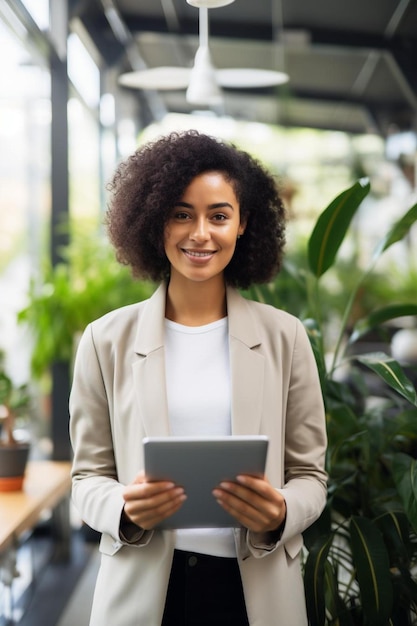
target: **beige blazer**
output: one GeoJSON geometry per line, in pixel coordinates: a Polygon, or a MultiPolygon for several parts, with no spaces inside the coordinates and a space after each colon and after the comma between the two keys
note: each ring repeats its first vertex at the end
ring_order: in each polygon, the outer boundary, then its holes
{"type": "MultiPolygon", "coordinates": [[[[160,626],[163,612],[175,540],[175,531],[146,531],[131,544],[119,537],[119,522],[123,505],[122,490],[143,467],[142,439],[146,436],[162,436],[170,433],[165,387],[164,340],[165,285],[161,285],[149,300],[111,312],[88,326],[78,347],[70,403],[70,432],[74,451],[73,474],[73,500],[84,521],[102,534],[100,549],[102,555],[92,609],[91,626],[160,626]]],[[[326,440],[323,404],[315,362],[303,325],[294,317],[273,307],[246,300],[235,289],[227,288],[227,301],[232,387],[232,431],[234,435],[265,434],[270,438],[266,475],[286,499],[288,517],[279,543],[271,544],[267,536],[236,529],[235,539],[250,626],[302,626],[307,623],[300,560],[302,533],[320,514],[326,502],[326,474],[324,469],[326,440]]]]}

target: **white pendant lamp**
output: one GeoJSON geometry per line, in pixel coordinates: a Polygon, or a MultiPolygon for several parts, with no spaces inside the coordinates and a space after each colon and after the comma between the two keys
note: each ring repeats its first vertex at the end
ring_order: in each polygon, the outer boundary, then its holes
{"type": "Polygon", "coordinates": [[[189,83],[186,93],[186,99],[190,104],[214,106],[222,104],[223,100],[222,93],[217,81],[216,72],[212,64],[208,41],[208,9],[202,6],[199,10],[199,47],[195,56],[194,65],[191,71],[189,83]]]}
{"type": "Polygon", "coordinates": [[[232,68],[228,69],[220,69],[216,71],[216,77],[218,84],[222,87],[233,89],[264,88],[276,86],[284,84],[289,81],[289,76],[284,72],[254,68],[232,68]]]}
{"type": "Polygon", "coordinates": [[[201,8],[217,8],[225,6],[235,1],[233,0],[187,0],[187,3],[194,7],[201,8]]]}
{"type": "Polygon", "coordinates": [[[190,82],[191,69],[187,68],[171,66],[159,66],[161,67],[150,68],[143,70],[128,72],[121,75],[118,80],[119,84],[126,87],[139,89],[165,91],[174,90],[186,90],[190,82]]]}
{"type": "Polygon", "coordinates": [[[215,106],[223,103],[223,97],[222,88],[235,89],[267,88],[285,84],[289,79],[288,75],[283,71],[270,70],[254,68],[236,68],[218,69],[213,66],[209,46],[209,34],[208,13],[209,9],[230,4],[235,0],[187,0],[188,4],[199,8],[199,46],[195,56],[193,68],[166,66],[145,69],[126,73],[120,76],[118,80],[121,85],[132,88],[159,91],[186,90],[186,99],[190,104],[205,106],[215,106]]]}

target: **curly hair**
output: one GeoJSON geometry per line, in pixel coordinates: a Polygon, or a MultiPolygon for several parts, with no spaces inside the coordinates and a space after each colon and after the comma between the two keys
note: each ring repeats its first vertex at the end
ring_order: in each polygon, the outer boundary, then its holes
{"type": "Polygon", "coordinates": [[[162,137],[141,147],[117,168],[108,188],[112,194],[106,216],[106,223],[110,240],[115,249],[117,258],[122,264],[129,265],[134,276],[158,282],[169,277],[170,265],[164,250],[164,231],[172,210],[194,178],[207,171],[215,171],[223,174],[233,187],[240,206],[241,221],[246,221],[245,233],[237,242],[234,254],[224,272],[225,282],[239,288],[248,288],[251,284],[268,282],[280,270],[285,242],[285,210],[273,176],[254,158],[232,144],[227,144],[216,138],[191,130],[162,137]]]}

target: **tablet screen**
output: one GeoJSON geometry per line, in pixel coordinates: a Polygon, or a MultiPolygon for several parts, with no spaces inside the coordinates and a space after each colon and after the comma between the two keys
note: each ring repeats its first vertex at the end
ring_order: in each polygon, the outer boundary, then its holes
{"type": "Polygon", "coordinates": [[[221,508],[212,494],[212,490],[223,480],[233,481],[238,474],[264,475],[268,443],[267,436],[230,436],[228,437],[201,437],[197,438],[185,437],[157,437],[144,439],[145,472],[149,480],[169,480],[184,487],[187,498],[179,511],[159,524],[158,528],[172,529],[177,528],[239,527],[238,522],[221,508]]]}

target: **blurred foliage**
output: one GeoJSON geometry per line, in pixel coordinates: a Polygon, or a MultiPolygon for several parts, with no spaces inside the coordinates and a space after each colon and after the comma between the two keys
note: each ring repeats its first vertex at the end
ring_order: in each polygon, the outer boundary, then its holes
{"type": "Polygon", "coordinates": [[[112,249],[103,235],[84,223],[84,229],[81,225],[72,233],[69,245],[61,251],[63,261],[53,268],[48,260],[44,262],[40,276],[33,277],[30,284],[27,306],[17,314],[19,322],[27,325],[34,340],[31,363],[34,376],[38,378],[56,361],[72,361],[75,337],[93,320],[116,308],[142,300],[150,296],[155,287],[150,283],[133,279],[129,268],[120,265],[116,260],[112,249]]]}
{"type": "Polygon", "coordinates": [[[304,566],[304,581],[310,626],[338,625],[361,626],[411,626],[417,619],[417,466],[417,393],[409,373],[389,355],[379,351],[364,353],[359,341],[369,334],[405,317],[417,318],[416,291],[411,289],[411,300],[402,299],[405,294],[388,290],[374,267],[384,252],[405,238],[417,220],[417,204],[396,221],[376,245],[366,269],[361,267],[355,254],[339,265],[340,248],[349,231],[352,220],[371,187],[366,181],[360,181],[336,197],[320,215],[307,242],[307,257],[288,262],[281,277],[271,284],[253,287],[247,294],[261,301],[285,308],[303,319],[316,359],[326,411],[328,442],[326,466],[329,476],[327,505],[319,520],[304,533],[307,554],[304,566]],[[338,279],[328,281],[331,272],[338,279]]]}
{"type": "Polygon", "coordinates": [[[14,437],[15,419],[21,415],[28,416],[31,404],[31,396],[29,392],[29,386],[26,384],[16,386],[6,371],[5,359],[5,355],[4,351],[0,350],[0,432],[1,436],[0,440],[0,444],[9,446],[17,443],[14,437]]]}

